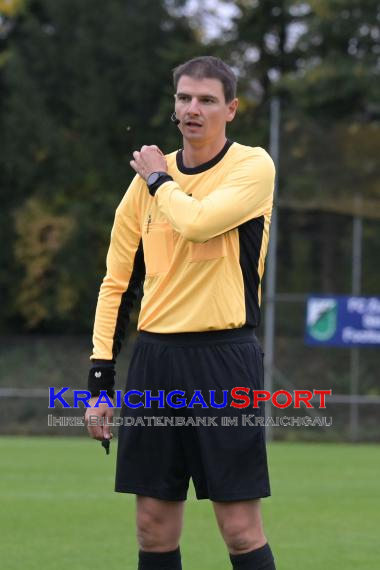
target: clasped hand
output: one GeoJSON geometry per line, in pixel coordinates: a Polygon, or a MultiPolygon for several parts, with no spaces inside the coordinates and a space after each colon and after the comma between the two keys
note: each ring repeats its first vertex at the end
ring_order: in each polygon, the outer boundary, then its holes
{"type": "Polygon", "coordinates": [[[135,171],[146,181],[152,172],[167,172],[168,169],[165,157],[159,148],[155,145],[143,145],[140,151],[133,151],[133,160],[130,161],[130,164],[135,171]]]}

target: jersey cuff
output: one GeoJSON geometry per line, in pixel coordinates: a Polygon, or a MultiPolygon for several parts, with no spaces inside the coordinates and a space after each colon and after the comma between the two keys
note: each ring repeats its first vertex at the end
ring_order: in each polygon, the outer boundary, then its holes
{"type": "Polygon", "coordinates": [[[115,364],[115,360],[97,359],[92,359],[91,362],[91,369],[97,367],[102,366],[100,367],[114,368],[115,364]]]}

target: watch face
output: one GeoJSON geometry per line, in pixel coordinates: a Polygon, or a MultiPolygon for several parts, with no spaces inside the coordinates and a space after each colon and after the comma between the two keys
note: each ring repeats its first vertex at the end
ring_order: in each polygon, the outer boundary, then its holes
{"type": "Polygon", "coordinates": [[[160,173],[158,172],[154,172],[150,174],[147,181],[148,185],[152,185],[153,184],[157,181],[160,176],[160,173]]]}

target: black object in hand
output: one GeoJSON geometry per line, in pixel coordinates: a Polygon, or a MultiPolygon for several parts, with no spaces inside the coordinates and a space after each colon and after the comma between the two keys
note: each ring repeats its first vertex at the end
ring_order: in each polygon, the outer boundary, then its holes
{"type": "Polygon", "coordinates": [[[104,447],[105,450],[107,455],[109,455],[110,451],[110,439],[108,439],[104,438],[101,443],[102,447],[104,447]]]}

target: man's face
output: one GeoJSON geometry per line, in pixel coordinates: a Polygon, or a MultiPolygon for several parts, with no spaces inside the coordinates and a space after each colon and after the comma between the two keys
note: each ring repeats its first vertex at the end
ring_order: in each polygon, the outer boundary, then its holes
{"type": "Polygon", "coordinates": [[[232,121],[236,112],[238,100],[234,98],[230,103],[226,103],[224,95],[223,86],[220,80],[212,78],[197,79],[184,75],[179,79],[175,96],[175,109],[176,115],[180,122],[179,127],[183,135],[189,142],[202,144],[216,142],[225,137],[225,131],[226,123],[232,121]]]}

